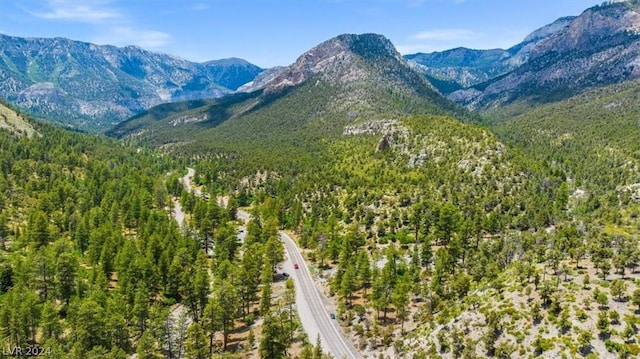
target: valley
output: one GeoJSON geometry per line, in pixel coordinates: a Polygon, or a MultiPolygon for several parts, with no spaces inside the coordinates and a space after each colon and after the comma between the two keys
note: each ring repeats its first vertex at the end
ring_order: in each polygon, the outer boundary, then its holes
{"type": "Polygon", "coordinates": [[[506,50],[453,49],[439,52],[402,55],[387,36],[371,33],[337,35],[306,50],[290,65],[264,69],[237,58],[196,63],[138,48],[91,44],[59,38],[22,38],[0,35],[0,230],[0,346],[47,348],[53,358],[487,358],[634,358],[640,356],[640,139],[640,2],[627,0],[606,2],[543,26],[506,50]]]}

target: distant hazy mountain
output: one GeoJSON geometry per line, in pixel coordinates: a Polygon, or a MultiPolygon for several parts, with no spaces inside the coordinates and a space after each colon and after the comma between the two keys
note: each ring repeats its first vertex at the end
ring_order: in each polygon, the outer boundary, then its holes
{"type": "Polygon", "coordinates": [[[640,6],[638,1],[620,1],[606,3],[586,10],[579,17],[569,18],[568,25],[559,27],[548,34],[541,33],[540,39],[531,46],[526,46],[528,54],[523,59],[523,63],[511,71],[502,75],[466,89],[453,92],[449,98],[475,109],[484,109],[507,104],[520,99],[528,99],[536,103],[541,103],[563,99],[590,88],[623,82],[640,76],[640,6]]]}
{"type": "Polygon", "coordinates": [[[230,58],[228,59],[215,60],[203,63],[208,70],[210,78],[217,84],[235,91],[241,86],[249,82],[253,81],[255,77],[261,73],[263,69],[242,59],[236,58],[230,58]]]}
{"type": "Polygon", "coordinates": [[[459,87],[469,87],[484,82],[513,70],[526,62],[532,49],[539,43],[566,28],[574,17],[564,17],[551,24],[534,31],[520,43],[508,49],[475,50],[462,47],[439,52],[404,55],[411,65],[426,75],[436,80],[432,82],[444,93],[450,93],[449,89],[456,89],[451,83],[459,84],[459,87]],[[437,85],[437,81],[450,85],[447,89],[437,85]]]}
{"type": "Polygon", "coordinates": [[[302,141],[306,138],[341,135],[345,125],[364,120],[387,119],[417,113],[447,114],[460,117],[469,116],[466,111],[442,97],[424,77],[409,66],[387,38],[374,34],[353,35],[345,34],[324,42],[301,55],[296,62],[286,68],[273,71],[268,81],[262,85],[262,89],[254,92],[227,96],[221,99],[203,102],[186,102],[159,106],[118,125],[110,134],[119,137],[139,137],[156,145],[171,144],[188,144],[203,148],[207,146],[237,147],[248,141],[254,145],[260,142],[277,143],[276,139],[281,140],[284,148],[288,141],[302,141]]]}
{"type": "Polygon", "coordinates": [[[183,100],[218,97],[230,93],[236,87],[251,80],[261,69],[240,59],[219,60],[203,64],[195,63],[170,55],[148,51],[132,46],[125,47],[103,46],[61,38],[19,38],[0,34],[0,95],[36,116],[55,121],[67,126],[97,130],[107,128],[137,113],[160,103],[183,100]]]}

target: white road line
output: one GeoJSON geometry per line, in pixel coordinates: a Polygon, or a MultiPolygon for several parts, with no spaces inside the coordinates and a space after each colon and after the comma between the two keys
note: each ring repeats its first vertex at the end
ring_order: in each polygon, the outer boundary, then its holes
{"type": "MultiPolygon", "coordinates": [[[[343,336],[336,327],[332,319],[329,319],[329,314],[323,304],[322,298],[314,283],[307,265],[297,247],[291,238],[285,233],[281,231],[280,235],[284,242],[288,252],[291,257],[299,266],[298,270],[301,275],[301,287],[304,287],[306,293],[311,294],[306,298],[310,307],[324,346],[337,358],[359,358],[348,345],[343,336]]],[[[314,341],[314,338],[309,339],[314,341]]]]}
{"type": "MultiPolygon", "coordinates": [[[[302,324],[309,337],[310,342],[314,343],[317,334],[319,334],[322,342],[323,349],[331,354],[337,359],[349,358],[350,359],[358,359],[362,357],[353,346],[350,346],[338,327],[336,320],[330,319],[330,315],[323,303],[323,299],[321,293],[315,285],[308,267],[302,255],[294,241],[284,232],[280,230],[279,235],[285,246],[288,258],[284,265],[287,270],[292,272],[291,276],[295,283],[296,289],[296,304],[302,324]],[[297,263],[299,267],[296,271],[293,265],[297,263]],[[304,315],[305,312],[310,313],[312,316],[304,315]]],[[[239,210],[237,215],[247,223],[251,216],[246,212],[239,210]]]]}

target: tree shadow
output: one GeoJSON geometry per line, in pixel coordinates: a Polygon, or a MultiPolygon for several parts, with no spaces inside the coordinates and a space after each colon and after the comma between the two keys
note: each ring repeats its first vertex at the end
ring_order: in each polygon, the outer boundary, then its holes
{"type": "Polygon", "coordinates": [[[583,357],[587,357],[589,354],[593,353],[593,347],[590,345],[583,347],[580,348],[580,353],[583,357]]]}

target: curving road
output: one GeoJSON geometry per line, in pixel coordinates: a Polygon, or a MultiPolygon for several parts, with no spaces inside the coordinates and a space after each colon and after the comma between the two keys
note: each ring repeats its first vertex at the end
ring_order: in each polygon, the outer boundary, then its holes
{"type": "MultiPolygon", "coordinates": [[[[306,263],[296,243],[284,232],[280,230],[280,237],[284,244],[288,259],[283,263],[283,269],[289,273],[294,282],[296,290],[296,306],[303,327],[309,337],[310,343],[314,343],[319,333],[324,350],[338,359],[347,358],[362,358],[357,351],[345,338],[336,320],[330,319],[330,312],[326,309],[330,302],[316,287],[306,263]],[[299,269],[294,269],[295,262],[299,265],[299,269]]],[[[247,223],[250,217],[247,212],[239,210],[237,216],[247,223]]]]}
{"type": "MultiPolygon", "coordinates": [[[[351,343],[346,340],[336,320],[331,319],[329,308],[334,307],[316,286],[304,259],[294,240],[284,232],[280,230],[279,235],[284,244],[288,259],[283,264],[283,268],[293,280],[296,288],[296,306],[302,325],[308,336],[311,343],[315,343],[316,337],[320,336],[323,350],[338,359],[349,358],[361,358],[361,356],[351,343]],[[299,269],[294,269],[294,263],[298,263],[299,269]]],[[[188,192],[193,189],[198,196],[197,190],[192,188],[191,179],[195,173],[194,169],[188,167],[188,173],[182,178],[182,182],[188,192]]],[[[246,224],[250,219],[250,214],[239,209],[236,216],[246,224]]],[[[242,240],[246,234],[246,229],[239,234],[242,240]]]]}
{"type": "MultiPolygon", "coordinates": [[[[173,205],[173,216],[177,222],[180,228],[184,227],[185,214],[178,198],[172,198],[173,205]]],[[[191,183],[191,179],[195,174],[195,170],[192,168],[188,168],[188,172],[185,176],[181,178],[181,182],[185,188],[187,192],[191,192],[192,188],[191,183]]]]}
{"type": "MultiPolygon", "coordinates": [[[[187,168],[188,172],[185,176],[181,178],[181,180],[187,192],[191,192],[192,190],[191,179],[195,174],[195,170],[192,168],[187,168]]],[[[199,195],[199,191],[195,190],[194,191],[195,195],[199,195]]]]}

